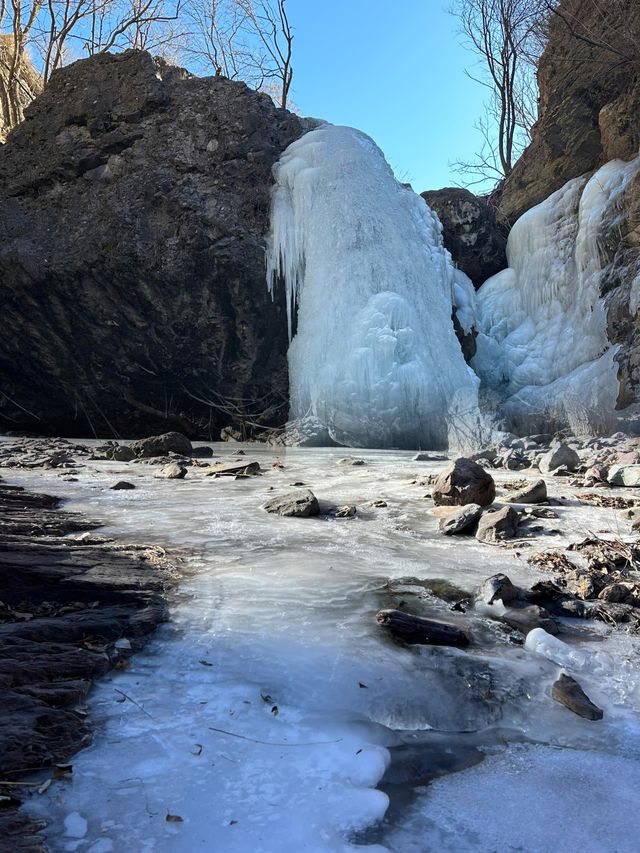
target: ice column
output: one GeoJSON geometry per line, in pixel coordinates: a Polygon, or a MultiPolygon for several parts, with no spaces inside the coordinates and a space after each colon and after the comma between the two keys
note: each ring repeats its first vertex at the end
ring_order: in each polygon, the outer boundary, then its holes
{"type": "Polygon", "coordinates": [[[397,182],[381,151],[368,136],[351,128],[322,125],[289,146],[276,166],[268,255],[268,280],[271,288],[281,279],[286,285],[289,325],[290,417],[293,421],[310,416],[322,424],[337,443],[368,447],[440,447],[474,441],[473,432],[478,429],[477,378],[464,361],[451,319],[453,301],[467,293],[467,281],[454,267],[442,243],[440,222],[420,197],[397,182]]]}

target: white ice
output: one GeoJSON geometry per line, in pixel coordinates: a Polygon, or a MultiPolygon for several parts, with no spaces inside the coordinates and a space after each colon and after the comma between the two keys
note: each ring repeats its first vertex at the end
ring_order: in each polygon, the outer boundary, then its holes
{"type": "MultiPolygon", "coordinates": [[[[99,682],[91,696],[90,710],[96,729],[94,745],[73,758],[72,781],[55,783],[29,806],[52,822],[47,836],[53,851],[163,853],[341,853],[358,850],[422,853],[427,849],[464,850],[480,835],[475,851],[523,849],[545,853],[570,849],[551,845],[550,806],[562,841],[605,829],[610,849],[625,853],[638,834],[621,787],[635,782],[640,754],[640,670],[636,640],[594,623],[583,624],[571,647],[608,664],[576,674],[586,692],[606,713],[601,723],[583,721],[550,699],[550,686],[560,670],[544,653],[510,645],[481,623],[471,622],[480,644],[468,651],[432,648],[407,650],[388,641],[373,619],[377,609],[399,603],[449,620],[457,618],[441,600],[412,596],[410,582],[395,597],[386,586],[388,578],[444,578],[470,591],[490,574],[503,571],[516,583],[530,584],[540,575],[518,554],[462,538],[455,547],[437,533],[437,519],[427,512],[414,476],[441,470],[444,463],[415,463],[410,452],[363,452],[367,465],[352,469],[335,464],[345,451],[324,449],[276,451],[246,446],[247,459],[258,458],[266,474],[242,481],[191,476],[180,482],[154,479],[148,467],[95,462],[95,470],[81,469],[64,490],[74,498],[68,506],[108,521],[104,533],[186,549],[188,573],[171,620],[127,669],[99,682]],[[399,762],[404,743],[429,743],[437,737],[445,755],[454,754],[460,740],[470,739],[489,754],[499,748],[502,754],[427,787],[406,785],[412,806],[386,813],[388,796],[376,787],[390,759],[399,762]],[[259,508],[269,496],[291,490],[293,481],[305,481],[325,505],[355,503],[360,510],[354,519],[288,519],[270,516],[259,508]],[[83,838],[67,836],[64,823],[76,813],[88,822],[83,838]],[[541,813],[543,826],[507,821],[507,814],[541,813]],[[111,491],[108,486],[125,477],[137,485],[134,491],[111,491]],[[508,768],[524,760],[531,771],[514,776],[508,768]],[[366,508],[367,500],[386,499],[386,509],[366,508]],[[576,810],[574,791],[580,791],[586,809],[576,810]],[[585,785],[603,774],[614,783],[585,785]],[[523,738],[534,752],[517,752],[523,738]],[[182,822],[167,822],[166,814],[183,817],[182,822]],[[277,454],[284,468],[271,468],[277,454]],[[451,826],[461,840],[456,849],[451,826]]],[[[554,537],[554,546],[584,538],[584,530],[622,525],[615,511],[575,506],[567,537],[554,537]]],[[[55,492],[58,475],[12,474],[13,480],[55,492]]],[[[215,446],[215,452],[227,458],[238,448],[215,446]]],[[[565,486],[549,483],[552,496],[565,494],[565,486]]]]}
{"type": "Polygon", "coordinates": [[[618,394],[616,348],[609,345],[606,333],[606,315],[600,288],[612,258],[606,243],[608,236],[616,231],[621,199],[631,179],[640,170],[640,157],[629,163],[615,160],[600,168],[590,179],[576,178],[525,214],[515,224],[509,236],[507,251],[509,267],[487,281],[478,291],[476,309],[478,326],[477,353],[472,363],[482,380],[484,404],[504,418],[507,427],[516,431],[548,431],[550,426],[571,426],[578,434],[608,430],[611,424],[618,394]]]}
{"type": "Polygon", "coordinates": [[[350,128],[324,125],[308,133],[287,148],[274,170],[275,180],[268,251],[268,283],[273,288],[281,277],[286,285],[290,335],[294,335],[289,350],[290,414],[293,421],[311,416],[326,428],[337,443],[366,447],[440,447],[463,443],[477,427],[477,378],[465,362],[452,325],[452,306],[459,303],[463,328],[471,325],[473,315],[469,281],[455,269],[443,245],[439,220],[419,196],[397,182],[380,149],[365,134],[350,128]]]}

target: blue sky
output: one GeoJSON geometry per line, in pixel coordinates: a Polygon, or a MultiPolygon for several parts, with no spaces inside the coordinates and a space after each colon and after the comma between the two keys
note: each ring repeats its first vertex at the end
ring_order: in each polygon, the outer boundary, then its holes
{"type": "Polygon", "coordinates": [[[293,99],[301,113],[356,127],[373,137],[401,179],[410,181],[417,192],[460,183],[462,179],[448,163],[470,158],[481,145],[474,124],[481,113],[486,90],[465,75],[465,68],[473,68],[477,58],[463,46],[455,18],[446,11],[448,0],[289,0],[290,18],[295,27],[293,99]]]}

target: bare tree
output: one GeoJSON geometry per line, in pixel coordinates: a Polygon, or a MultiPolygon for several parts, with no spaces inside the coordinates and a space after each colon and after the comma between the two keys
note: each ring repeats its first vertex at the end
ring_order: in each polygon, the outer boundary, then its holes
{"type": "Polygon", "coordinates": [[[469,75],[490,90],[490,97],[486,107],[486,113],[479,126],[484,141],[476,163],[458,163],[459,170],[477,174],[481,179],[506,177],[510,173],[517,158],[529,140],[531,128],[537,116],[537,91],[535,72],[545,40],[549,10],[547,0],[457,0],[452,10],[460,19],[463,32],[480,59],[482,68],[479,76],[469,75]]]}
{"type": "Polygon", "coordinates": [[[42,7],[42,0],[9,0],[8,9],[6,0],[0,0],[0,25],[6,26],[9,32],[2,40],[0,55],[0,108],[2,109],[3,123],[7,129],[11,129],[22,120],[24,108],[36,93],[38,87],[29,80],[30,72],[23,73],[26,66],[25,53],[30,35],[42,7]],[[3,19],[8,17],[8,25],[3,19]]]}
{"type": "Polygon", "coordinates": [[[280,107],[287,108],[293,77],[292,55],[294,34],[289,19],[285,0],[237,0],[253,30],[254,36],[261,45],[267,57],[267,62],[263,64],[264,78],[276,84],[276,95],[275,99],[280,107]]]}

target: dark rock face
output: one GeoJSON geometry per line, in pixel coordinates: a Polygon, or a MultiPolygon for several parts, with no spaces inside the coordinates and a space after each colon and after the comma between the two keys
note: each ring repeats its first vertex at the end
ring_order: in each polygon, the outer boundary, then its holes
{"type": "Polygon", "coordinates": [[[307,129],[299,118],[275,107],[269,98],[223,78],[198,79],[143,52],[128,51],[122,54],[94,56],[56,72],[44,94],[29,108],[27,116],[0,151],[0,303],[4,330],[0,340],[0,426],[15,430],[77,435],[140,435],[178,429],[190,436],[215,437],[232,416],[224,408],[226,399],[259,401],[267,425],[285,420],[288,397],[286,320],[282,287],[272,301],[265,282],[264,238],[268,228],[272,166],[284,149],[307,129]]]}
{"type": "Polygon", "coordinates": [[[487,201],[462,188],[444,188],[439,190],[427,191],[421,194],[428,206],[436,212],[443,226],[443,240],[455,263],[472,281],[477,289],[487,278],[507,267],[506,252],[507,229],[498,224],[494,207],[487,201]]]}
{"type": "Polygon", "coordinates": [[[512,223],[524,212],[547,197],[569,180],[592,170],[614,158],[630,159],[637,154],[640,143],[640,85],[638,81],[640,30],[640,5],[634,0],[611,0],[604,13],[602,4],[589,0],[562,0],[558,10],[563,17],[552,14],[548,44],[539,65],[540,117],[534,129],[531,143],[496,196],[496,201],[501,215],[512,223]]]}

